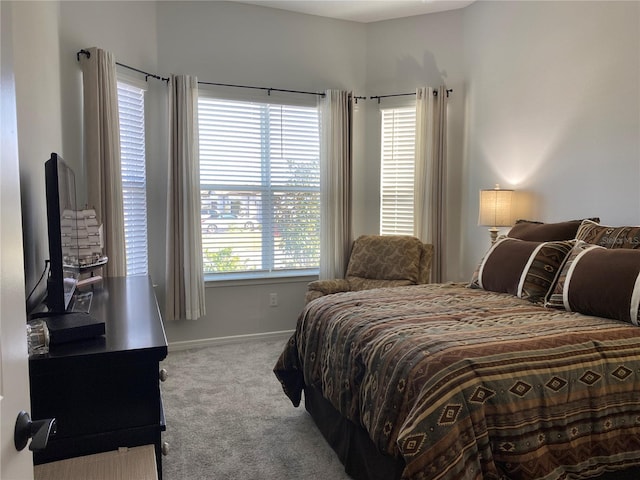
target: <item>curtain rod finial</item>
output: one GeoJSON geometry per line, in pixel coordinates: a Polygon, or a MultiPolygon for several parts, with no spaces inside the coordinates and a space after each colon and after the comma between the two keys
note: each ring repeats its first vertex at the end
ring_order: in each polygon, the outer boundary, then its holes
{"type": "Polygon", "coordinates": [[[77,55],[77,60],[79,63],[80,56],[81,54],[86,55],[87,58],[89,58],[91,57],[91,53],[89,51],[82,49],[81,50],[77,52],[76,57],[77,55]]]}

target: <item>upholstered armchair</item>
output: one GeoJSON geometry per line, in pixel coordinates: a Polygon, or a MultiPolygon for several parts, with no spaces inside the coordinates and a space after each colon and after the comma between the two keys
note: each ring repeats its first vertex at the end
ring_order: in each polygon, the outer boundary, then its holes
{"type": "Polygon", "coordinates": [[[307,303],[324,295],[341,292],[362,290],[374,288],[400,286],[429,283],[433,250],[433,245],[422,243],[417,237],[401,235],[363,235],[356,239],[353,244],[346,273],[344,279],[335,279],[319,280],[309,283],[305,299],[307,303]]]}

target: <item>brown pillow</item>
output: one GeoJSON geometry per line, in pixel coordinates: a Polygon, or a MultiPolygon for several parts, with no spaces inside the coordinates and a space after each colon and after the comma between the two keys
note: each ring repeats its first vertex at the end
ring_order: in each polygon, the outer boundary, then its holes
{"type": "MultiPolygon", "coordinates": [[[[526,220],[518,220],[508,233],[508,237],[513,238],[517,238],[522,240],[543,242],[548,241],[561,241],[574,239],[577,231],[583,220],[573,220],[556,223],[545,223],[526,220]]],[[[599,218],[595,217],[590,219],[599,222],[599,218]]]]}
{"type": "Polygon", "coordinates": [[[485,290],[512,294],[533,301],[542,300],[547,294],[566,256],[572,248],[573,243],[568,241],[554,242],[534,242],[504,237],[496,242],[483,258],[473,275],[470,285],[471,288],[481,288],[485,290]]]}
{"type": "Polygon", "coordinates": [[[615,249],[619,248],[628,249],[640,249],[640,226],[624,226],[614,227],[602,225],[585,219],[580,226],[576,234],[576,239],[607,248],[615,249]]]}
{"type": "Polygon", "coordinates": [[[609,249],[579,241],[570,252],[553,288],[544,305],[585,314],[621,320],[639,326],[640,278],[640,250],[622,249],[609,249]]]}

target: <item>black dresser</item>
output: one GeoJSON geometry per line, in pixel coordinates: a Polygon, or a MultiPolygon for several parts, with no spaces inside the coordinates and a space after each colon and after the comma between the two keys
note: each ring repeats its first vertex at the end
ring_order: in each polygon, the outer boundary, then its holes
{"type": "Polygon", "coordinates": [[[106,333],[102,337],[51,346],[49,354],[29,357],[31,400],[31,415],[34,419],[57,418],[57,433],[50,440],[46,450],[34,453],[34,463],[39,464],[84,455],[148,444],[154,444],[159,479],[162,475],[161,457],[163,448],[161,434],[166,429],[159,380],[165,378],[164,372],[160,373],[160,362],[167,356],[167,342],[152,283],[148,276],[105,278],[102,285],[95,285],[90,312],[92,316],[104,320],[106,333]]]}

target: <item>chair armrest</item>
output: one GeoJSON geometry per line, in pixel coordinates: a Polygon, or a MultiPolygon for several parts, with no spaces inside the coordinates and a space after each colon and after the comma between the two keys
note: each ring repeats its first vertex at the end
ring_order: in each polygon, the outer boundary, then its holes
{"type": "Polygon", "coordinates": [[[314,290],[308,290],[305,295],[305,305],[314,300],[317,298],[323,297],[324,295],[322,292],[314,290]]]}
{"type": "Polygon", "coordinates": [[[342,292],[350,291],[351,289],[348,281],[344,279],[329,279],[325,280],[319,280],[308,283],[308,291],[316,291],[320,292],[324,295],[342,292]]]}

